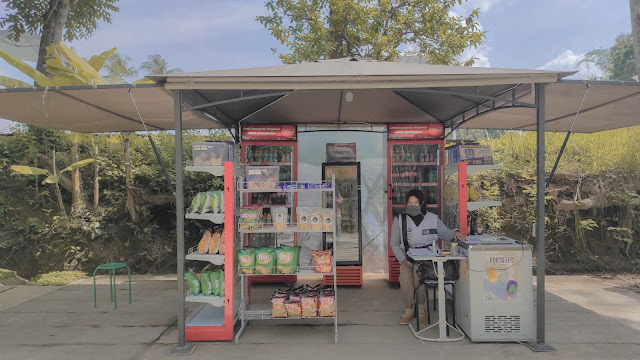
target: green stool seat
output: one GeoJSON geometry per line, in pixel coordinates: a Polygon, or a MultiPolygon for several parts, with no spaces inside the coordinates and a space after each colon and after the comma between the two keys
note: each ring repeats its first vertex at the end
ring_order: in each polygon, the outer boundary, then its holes
{"type": "Polygon", "coordinates": [[[126,263],[108,263],[106,264],[101,264],[94,270],[93,277],[94,303],[94,308],[98,307],[97,306],[96,293],[96,281],[95,277],[98,270],[105,270],[109,271],[110,278],[110,282],[111,302],[114,303],[114,309],[117,309],[116,289],[116,285],[115,270],[127,268],[129,287],[129,304],[131,304],[131,274],[129,265],[126,263]]]}

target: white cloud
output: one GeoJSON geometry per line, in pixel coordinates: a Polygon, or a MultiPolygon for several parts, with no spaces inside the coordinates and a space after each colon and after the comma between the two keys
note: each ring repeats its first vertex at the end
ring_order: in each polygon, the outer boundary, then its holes
{"type": "Polygon", "coordinates": [[[472,57],[476,58],[473,65],[475,67],[492,67],[490,62],[489,57],[490,48],[486,46],[481,46],[477,48],[470,48],[465,50],[462,55],[459,56],[458,60],[462,62],[466,61],[472,57]]]}
{"type": "Polygon", "coordinates": [[[537,69],[544,70],[553,70],[576,71],[578,72],[576,74],[571,76],[570,78],[579,79],[585,79],[602,76],[602,71],[594,64],[579,63],[584,59],[585,53],[576,53],[571,50],[567,50],[555,58],[549,61],[537,69]]]}
{"type": "Polygon", "coordinates": [[[464,13],[468,13],[473,10],[479,8],[481,14],[489,12],[493,7],[499,3],[506,1],[504,0],[469,0],[463,2],[462,5],[458,5],[453,8],[459,10],[464,13]]]}

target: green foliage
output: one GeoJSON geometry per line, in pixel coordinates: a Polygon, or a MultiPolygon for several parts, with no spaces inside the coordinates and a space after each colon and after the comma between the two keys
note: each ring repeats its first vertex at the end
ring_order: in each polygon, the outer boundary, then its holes
{"type": "Polygon", "coordinates": [[[126,79],[137,75],[137,71],[135,67],[129,65],[132,60],[129,56],[123,56],[117,52],[106,60],[106,68],[107,74],[104,78],[111,84],[125,83],[126,79]]]}
{"type": "Polygon", "coordinates": [[[14,276],[14,272],[10,270],[0,268],[0,281],[14,276]]]}
{"type": "Polygon", "coordinates": [[[17,42],[22,34],[26,33],[40,35],[46,19],[51,16],[50,7],[55,7],[59,1],[67,2],[70,9],[63,36],[65,41],[73,41],[90,37],[100,21],[111,23],[111,14],[120,10],[115,5],[119,0],[33,0],[29,1],[21,0],[6,0],[4,13],[0,18],[0,28],[8,29],[13,40],[17,42]]]}
{"type": "Polygon", "coordinates": [[[599,80],[614,80],[633,81],[632,76],[636,75],[634,59],[633,40],[631,34],[619,34],[616,38],[614,45],[607,49],[594,49],[585,54],[584,59],[579,62],[577,66],[586,65],[589,71],[593,65],[603,71],[603,76],[599,76],[591,75],[590,77],[599,80]]]}
{"type": "Polygon", "coordinates": [[[87,274],[83,272],[79,271],[56,271],[36,276],[35,278],[31,280],[30,285],[47,286],[64,286],[83,279],[87,278],[87,274]]]}
{"type": "Polygon", "coordinates": [[[184,71],[180,68],[176,68],[168,69],[168,62],[159,54],[154,54],[149,56],[148,55],[148,60],[142,63],[139,69],[145,71],[149,75],[156,75],[167,74],[180,73],[184,71]]]}
{"type": "MultiPolygon", "coordinates": [[[[408,53],[424,56],[429,64],[459,64],[455,59],[462,54],[465,49],[481,45],[485,36],[478,24],[479,9],[474,10],[466,16],[451,15],[455,4],[461,4],[462,0],[411,0],[407,1],[393,0],[378,1],[362,0],[305,0],[301,1],[285,0],[267,0],[264,5],[269,14],[256,18],[267,30],[291,52],[279,55],[283,63],[296,63],[353,56],[390,61],[397,58],[403,45],[412,50],[408,53]]],[[[474,59],[468,59],[464,65],[471,65],[474,59]]]]}

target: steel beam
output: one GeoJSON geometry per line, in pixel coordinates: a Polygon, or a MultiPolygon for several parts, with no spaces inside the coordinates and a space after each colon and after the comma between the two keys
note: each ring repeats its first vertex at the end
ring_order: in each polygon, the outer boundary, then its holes
{"type": "Polygon", "coordinates": [[[247,96],[242,96],[242,97],[223,100],[193,106],[183,109],[183,111],[191,111],[224,104],[255,99],[274,97],[282,96],[291,93],[291,91],[287,91],[283,92],[278,92],[274,93],[262,94],[247,96]]]}
{"type": "MultiPolygon", "coordinates": [[[[528,103],[510,99],[498,98],[499,97],[481,95],[475,94],[463,93],[452,91],[420,88],[422,89],[410,89],[400,89],[401,91],[414,92],[432,93],[448,95],[475,98],[486,100],[494,100],[530,108],[535,108],[537,105],[528,103]]],[[[472,108],[476,106],[474,105],[472,108]]]]}
{"type": "Polygon", "coordinates": [[[184,249],[184,197],[183,170],[182,119],[182,106],[183,108],[182,90],[175,90],[174,96],[175,146],[175,155],[176,189],[175,193],[176,199],[176,210],[177,264],[177,282],[178,310],[177,319],[178,342],[176,346],[169,351],[169,354],[176,355],[191,354],[196,347],[185,343],[185,310],[184,306],[185,300],[184,277],[185,247],[184,249]]]}

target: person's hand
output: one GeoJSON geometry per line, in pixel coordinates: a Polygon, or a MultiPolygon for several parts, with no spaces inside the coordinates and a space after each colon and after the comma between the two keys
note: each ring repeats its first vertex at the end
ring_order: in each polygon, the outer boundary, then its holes
{"type": "Polygon", "coordinates": [[[400,271],[402,271],[405,267],[410,266],[411,266],[411,262],[407,259],[403,260],[403,261],[400,266],[400,271]]]}
{"type": "Polygon", "coordinates": [[[460,231],[456,230],[453,235],[454,239],[454,240],[459,241],[466,241],[466,238],[460,231]]]}

